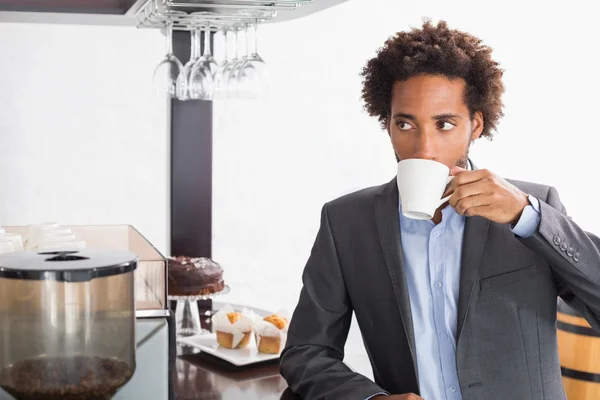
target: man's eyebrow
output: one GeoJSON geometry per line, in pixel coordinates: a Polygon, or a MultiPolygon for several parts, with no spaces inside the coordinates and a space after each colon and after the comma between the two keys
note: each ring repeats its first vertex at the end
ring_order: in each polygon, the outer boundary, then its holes
{"type": "Polygon", "coordinates": [[[404,118],[410,120],[416,120],[416,117],[413,115],[400,112],[399,113],[395,113],[393,116],[394,119],[399,118],[404,118]]]}
{"type": "Polygon", "coordinates": [[[461,119],[463,118],[459,115],[450,113],[445,113],[443,114],[435,115],[435,116],[431,118],[435,120],[449,119],[452,118],[461,119]]]}
{"type": "MultiPolygon", "coordinates": [[[[432,117],[433,120],[438,120],[454,118],[458,119],[462,119],[463,118],[459,115],[451,113],[442,113],[444,114],[439,114],[432,117]]],[[[414,115],[401,112],[400,112],[393,114],[393,119],[402,118],[414,121],[416,118],[414,115]]]]}

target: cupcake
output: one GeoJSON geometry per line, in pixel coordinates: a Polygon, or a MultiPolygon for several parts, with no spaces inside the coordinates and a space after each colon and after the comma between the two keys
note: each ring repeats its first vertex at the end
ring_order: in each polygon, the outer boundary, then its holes
{"type": "Polygon", "coordinates": [[[224,348],[233,349],[242,349],[247,347],[251,338],[253,324],[252,319],[242,313],[234,311],[232,307],[227,305],[212,317],[212,325],[215,332],[218,344],[224,348]]]}
{"type": "Polygon", "coordinates": [[[258,351],[259,353],[274,354],[279,354],[285,345],[287,338],[287,334],[289,323],[289,321],[284,312],[280,312],[266,317],[261,320],[256,322],[254,328],[258,351]]]}

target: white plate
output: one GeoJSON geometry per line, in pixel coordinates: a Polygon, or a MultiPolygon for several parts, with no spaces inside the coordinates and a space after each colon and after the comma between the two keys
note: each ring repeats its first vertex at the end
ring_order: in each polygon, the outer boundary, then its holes
{"type": "Polygon", "coordinates": [[[198,334],[193,336],[177,338],[177,342],[199,349],[202,351],[222,359],[236,366],[244,366],[271,360],[275,360],[279,358],[280,354],[270,354],[258,353],[254,338],[251,341],[247,348],[243,349],[227,349],[217,344],[216,334],[198,334]]]}

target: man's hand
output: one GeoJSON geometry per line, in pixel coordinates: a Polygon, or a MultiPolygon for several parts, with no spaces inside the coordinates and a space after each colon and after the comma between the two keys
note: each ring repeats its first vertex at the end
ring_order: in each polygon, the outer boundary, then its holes
{"type": "Polygon", "coordinates": [[[527,194],[508,182],[485,169],[469,171],[458,167],[451,168],[451,174],[455,176],[443,197],[453,192],[448,202],[460,215],[473,216],[480,216],[495,222],[517,224],[523,210],[529,203],[527,194]]]}
{"type": "Polygon", "coordinates": [[[381,395],[373,397],[371,400],[425,400],[413,393],[408,393],[410,394],[405,394],[386,396],[381,395]]]}

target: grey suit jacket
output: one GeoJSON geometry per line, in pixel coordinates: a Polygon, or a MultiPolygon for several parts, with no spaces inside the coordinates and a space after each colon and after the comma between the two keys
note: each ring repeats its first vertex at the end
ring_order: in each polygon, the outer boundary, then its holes
{"type": "MultiPolygon", "coordinates": [[[[304,399],[312,400],[327,399],[362,400],[384,390],[394,394],[419,393],[417,376],[428,371],[417,371],[414,334],[401,248],[397,187],[395,179],[386,184],[347,195],[326,204],[322,210],[320,228],[303,274],[303,288],[290,325],[287,345],[282,353],[280,369],[290,388],[304,399]],[[375,382],[350,370],[343,362],[345,344],[353,312],[355,313],[372,366],[375,382]],[[373,313],[375,307],[382,311],[373,313]]],[[[565,400],[557,347],[556,315],[558,295],[583,315],[596,330],[600,330],[600,238],[584,231],[567,216],[555,188],[531,183],[511,181],[516,186],[540,200],[541,220],[538,231],[527,240],[515,236],[508,225],[495,223],[480,217],[467,217],[463,242],[458,310],[456,359],[463,400],[565,400]]]]}

